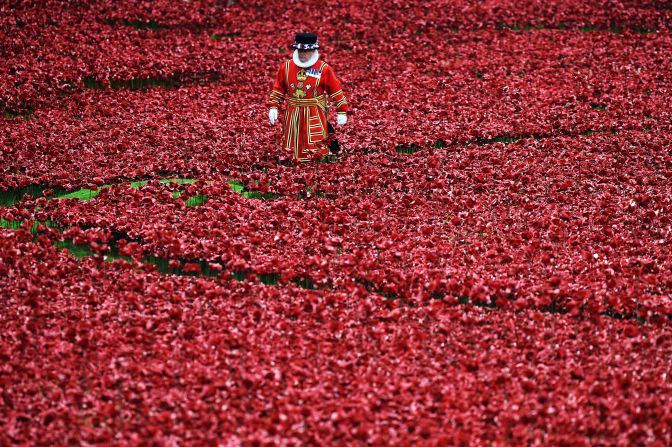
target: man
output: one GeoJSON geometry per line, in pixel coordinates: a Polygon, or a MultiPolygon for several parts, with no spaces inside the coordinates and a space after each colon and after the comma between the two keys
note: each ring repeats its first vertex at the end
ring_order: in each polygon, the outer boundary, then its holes
{"type": "Polygon", "coordinates": [[[278,118],[278,110],[287,96],[288,102],[284,117],[282,148],[291,154],[295,163],[319,158],[327,154],[330,150],[335,153],[339,150],[338,143],[335,139],[333,127],[327,122],[328,114],[327,96],[337,110],[337,123],[340,127],[346,124],[349,107],[339,81],[329,65],[319,60],[317,35],[313,33],[298,33],[295,38],[293,58],[282,63],[279,69],[268,101],[270,122],[273,126],[278,118]]]}

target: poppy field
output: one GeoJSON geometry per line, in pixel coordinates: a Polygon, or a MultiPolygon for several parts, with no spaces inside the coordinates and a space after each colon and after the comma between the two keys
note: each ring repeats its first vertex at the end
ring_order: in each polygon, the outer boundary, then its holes
{"type": "Polygon", "coordinates": [[[672,6],[663,0],[363,2],[308,5],[304,2],[226,1],[47,1],[1,3],[0,122],[0,445],[211,445],[215,446],[328,445],[672,445],[672,6]],[[304,30],[319,34],[321,57],[335,69],[353,111],[346,125],[337,129],[341,153],[296,165],[279,149],[281,127],[269,125],[265,103],[279,65],[290,56],[293,35],[304,30]]]}

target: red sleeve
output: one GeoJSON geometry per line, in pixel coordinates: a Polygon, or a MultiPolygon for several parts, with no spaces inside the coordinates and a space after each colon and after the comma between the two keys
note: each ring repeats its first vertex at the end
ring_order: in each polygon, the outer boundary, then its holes
{"type": "Polygon", "coordinates": [[[280,67],[277,73],[274,85],[270,93],[269,98],[267,103],[268,107],[272,107],[279,108],[284,101],[287,90],[287,86],[285,84],[285,77],[286,63],[283,63],[280,67]]]}
{"type": "Polygon", "coordinates": [[[327,65],[324,69],[323,75],[324,88],[337,111],[337,113],[345,113],[350,111],[349,105],[343,92],[340,80],[337,79],[331,66],[327,65]]]}

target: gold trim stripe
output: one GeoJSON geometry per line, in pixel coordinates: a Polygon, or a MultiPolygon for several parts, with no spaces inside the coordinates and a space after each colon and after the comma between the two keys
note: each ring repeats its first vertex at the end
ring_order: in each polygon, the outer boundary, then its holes
{"type": "MultiPolygon", "coordinates": [[[[326,62],[322,62],[322,63],[320,66],[319,71],[322,73],[324,73],[324,67],[327,65],[326,62]]],[[[316,91],[317,91],[317,87],[319,86],[321,79],[322,76],[320,74],[320,78],[317,78],[317,80],[315,86],[316,91]]]]}
{"type": "Polygon", "coordinates": [[[286,82],[285,87],[288,91],[289,87],[289,76],[290,62],[288,59],[285,64],[285,80],[286,82]]]}
{"type": "Polygon", "coordinates": [[[292,97],[289,98],[289,103],[293,105],[299,106],[303,106],[318,105],[319,103],[324,101],[324,97],[325,96],[321,95],[315,98],[310,98],[300,99],[292,97]]]}

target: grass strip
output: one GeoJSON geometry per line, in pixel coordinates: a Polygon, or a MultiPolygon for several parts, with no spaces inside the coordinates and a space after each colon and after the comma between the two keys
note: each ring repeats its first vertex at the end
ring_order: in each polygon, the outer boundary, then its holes
{"type": "MultiPolygon", "coordinates": [[[[483,138],[457,143],[448,143],[443,140],[437,140],[429,146],[432,148],[439,149],[457,145],[465,147],[473,144],[479,146],[483,146],[495,143],[500,143],[510,144],[524,139],[531,138],[538,140],[563,136],[575,137],[580,136],[589,136],[596,133],[605,133],[609,132],[612,136],[617,134],[621,131],[615,129],[595,130],[589,129],[576,134],[565,131],[561,131],[556,134],[539,135],[531,134],[518,135],[510,136],[504,135],[491,138],[483,138]]],[[[396,147],[396,152],[403,154],[413,154],[423,149],[423,147],[413,144],[401,144],[396,147]]],[[[622,131],[638,131],[647,132],[653,130],[649,126],[641,129],[622,129],[622,131]]],[[[606,105],[595,104],[591,107],[596,110],[603,111],[607,109],[606,105]]],[[[370,153],[365,151],[364,153],[370,153]]]]}
{"type": "Polygon", "coordinates": [[[24,112],[6,111],[3,112],[3,117],[9,119],[16,119],[21,118],[26,120],[30,120],[33,116],[34,114],[34,110],[30,109],[29,109],[24,112]]]}
{"type": "MultiPolygon", "coordinates": [[[[49,228],[55,228],[63,232],[64,228],[65,227],[61,227],[58,223],[53,221],[48,220],[46,221],[33,221],[32,225],[30,230],[32,234],[37,234],[37,230],[39,225],[43,225],[49,228]]],[[[17,230],[23,227],[26,221],[20,220],[12,221],[14,220],[7,220],[3,218],[0,218],[0,227],[10,229],[17,230]]]]}
{"type": "MultiPolygon", "coordinates": [[[[91,200],[100,194],[101,190],[114,187],[121,184],[104,184],[96,189],[84,188],[74,191],[68,192],[59,188],[52,188],[42,185],[30,185],[26,187],[8,190],[0,193],[0,206],[12,206],[22,200],[26,194],[33,197],[38,197],[42,196],[45,190],[51,189],[57,191],[47,196],[47,200],[56,199],[73,199],[85,201],[91,200]]],[[[242,195],[246,198],[268,200],[277,198],[282,196],[280,194],[272,193],[261,193],[254,191],[245,191],[245,187],[238,179],[232,179],[227,182],[231,190],[242,195]]],[[[185,202],[185,206],[200,206],[207,203],[207,195],[199,194],[189,198],[185,202]]],[[[176,183],[181,185],[194,183],[198,180],[187,178],[170,178],[158,180],[163,184],[176,183]]],[[[151,180],[136,180],[130,182],[130,186],[134,188],[139,188],[148,184],[151,180]]],[[[183,193],[178,191],[172,194],[174,199],[178,197],[183,193]]]]}
{"type": "MultiPolygon", "coordinates": [[[[141,262],[155,265],[159,273],[198,277],[202,276],[221,277],[221,269],[212,269],[208,261],[202,260],[180,260],[180,267],[171,267],[168,259],[151,256],[145,256],[141,262]],[[198,269],[186,268],[187,265],[198,266],[198,269]]],[[[120,255],[116,247],[116,243],[110,243],[110,252],[103,255],[93,251],[88,244],[77,245],[70,239],[65,239],[61,241],[53,241],[54,246],[61,250],[66,250],[69,254],[78,259],[86,257],[103,256],[106,261],[111,262],[118,259],[132,263],[133,259],[128,256],[120,255]]],[[[672,315],[655,315],[649,319],[633,314],[622,314],[612,310],[608,310],[599,314],[612,319],[623,320],[635,320],[640,324],[645,324],[656,319],[667,317],[667,321],[672,321],[672,315]]],[[[487,301],[477,301],[471,300],[466,296],[459,296],[457,303],[461,305],[483,307],[499,309],[492,297],[487,301]]],[[[260,273],[252,276],[262,283],[269,285],[278,285],[280,273],[260,273]]],[[[400,299],[396,296],[387,294],[380,290],[371,282],[358,278],[357,282],[365,286],[369,291],[377,293],[388,299],[400,299]]],[[[526,310],[536,310],[546,313],[564,314],[568,311],[554,302],[550,306],[528,309],[526,310]]],[[[292,282],[305,289],[313,290],[317,287],[310,278],[293,278],[292,282]]],[[[240,271],[233,271],[228,274],[230,280],[244,281],[251,277],[250,272],[240,271]]],[[[23,222],[0,219],[0,227],[18,229],[22,227],[23,222]]],[[[37,233],[37,227],[41,224],[62,230],[56,223],[49,221],[44,222],[34,222],[31,228],[33,234],[37,233]]],[[[442,300],[446,297],[442,294],[436,294],[433,299],[442,300]]]]}

